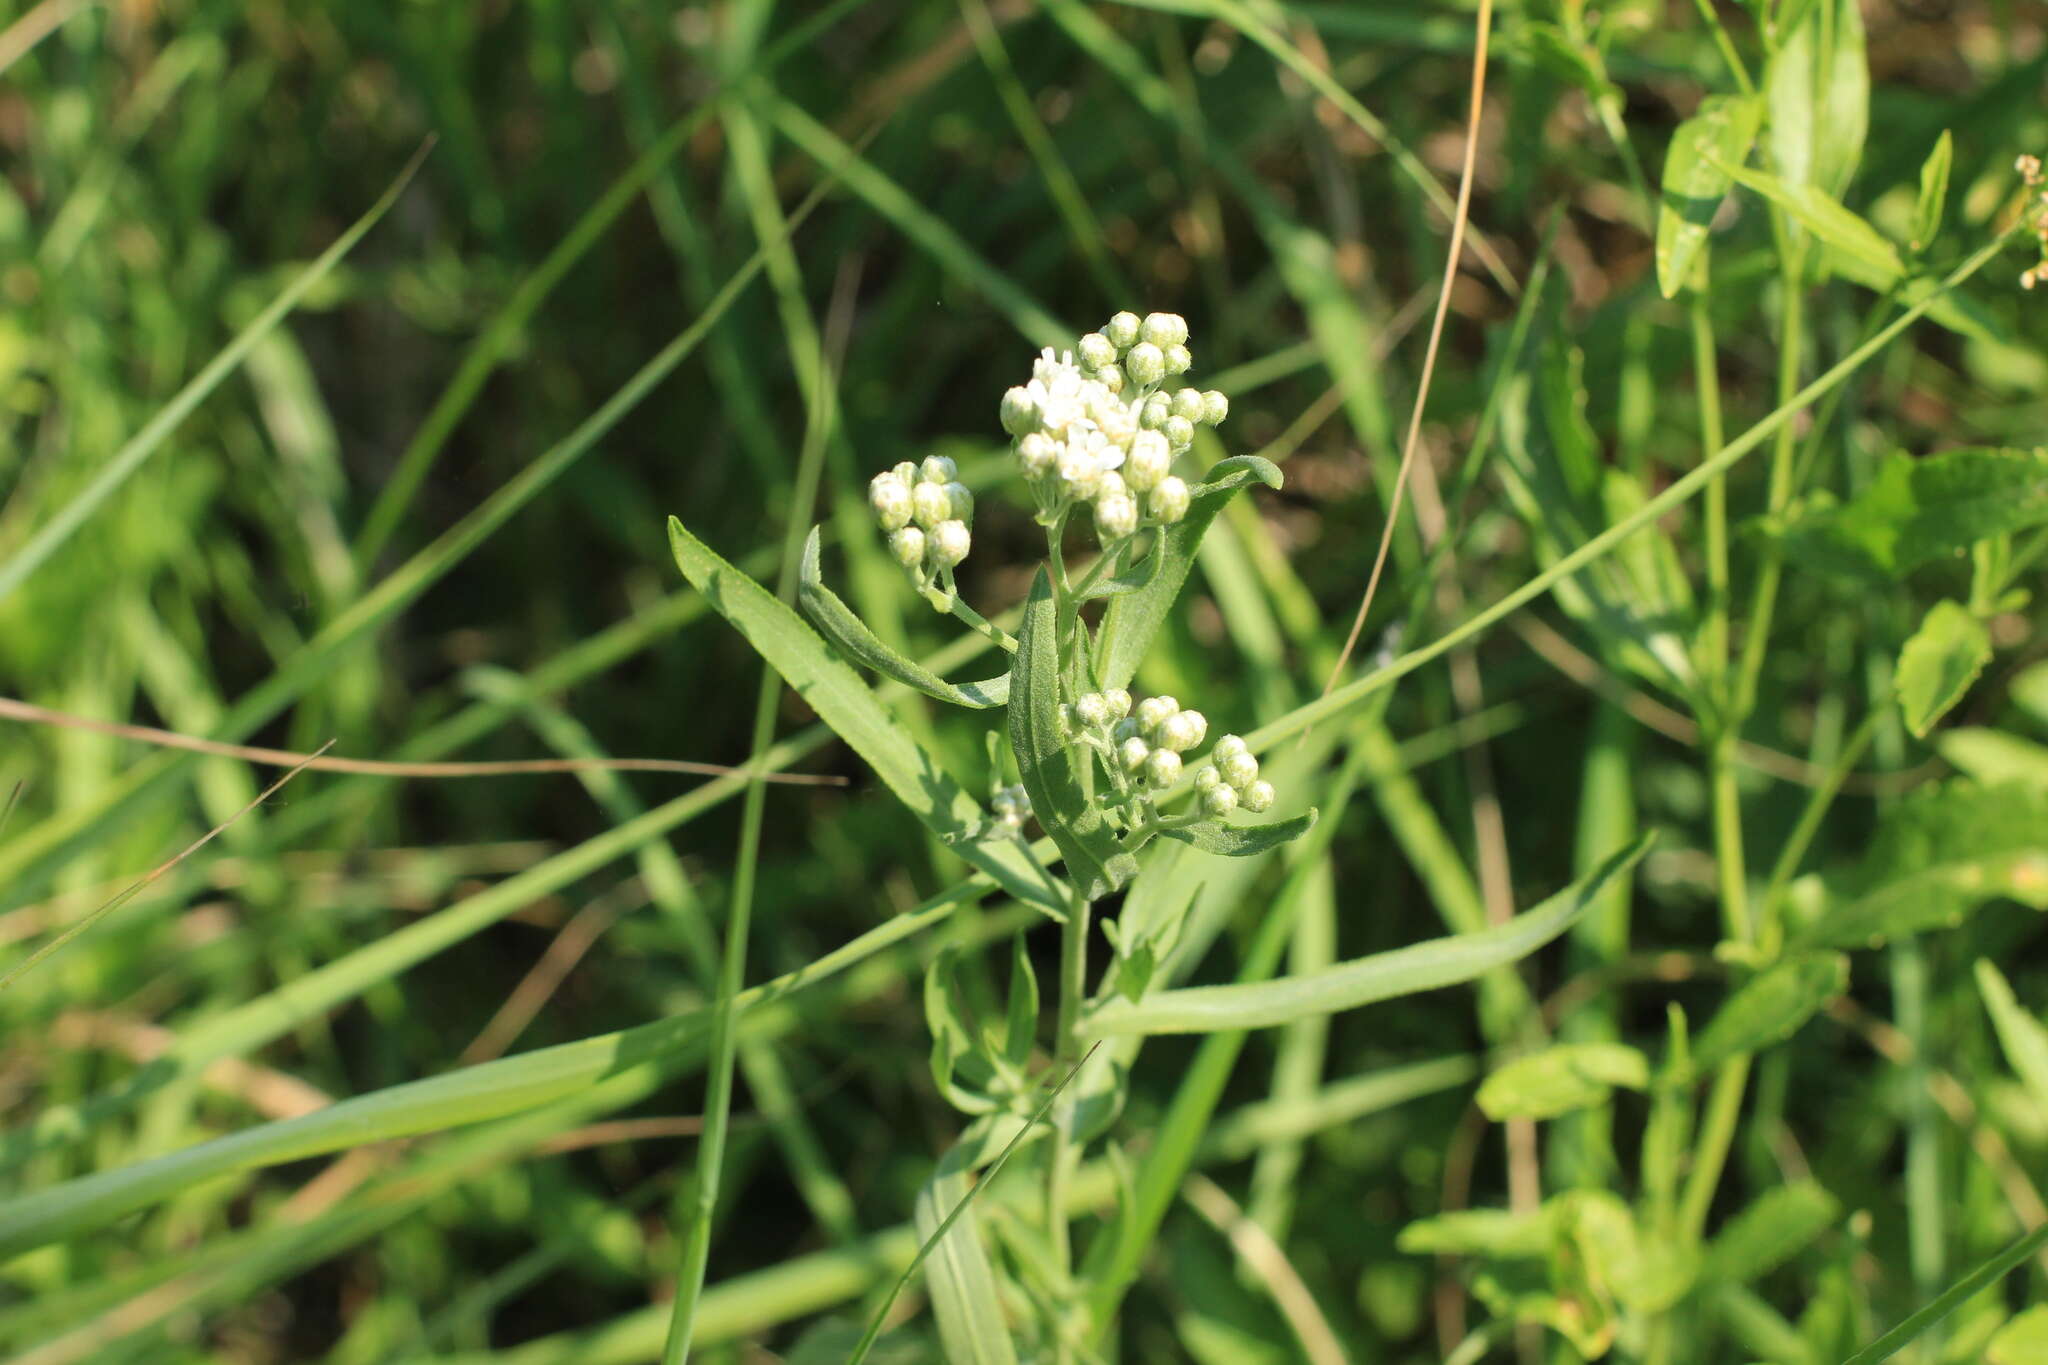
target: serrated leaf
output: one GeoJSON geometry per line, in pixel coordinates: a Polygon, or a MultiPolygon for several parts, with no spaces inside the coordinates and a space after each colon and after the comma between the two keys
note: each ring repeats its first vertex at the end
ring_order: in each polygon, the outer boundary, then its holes
{"type": "Polygon", "coordinates": [[[1938,235],[1944,214],[1953,159],[1953,139],[1950,131],[1944,130],[1921,168],[1919,179],[1919,191],[1914,219],[1912,246],[1917,251],[1926,249],[1938,235]]]}
{"type": "Polygon", "coordinates": [[[1040,1004],[1035,971],[1025,947],[1024,936],[1014,938],[1006,1024],[1005,1055],[1012,1065],[1021,1067],[1028,1059],[1035,1042],[1040,1004]]]}
{"type": "Polygon", "coordinates": [[[1816,1181],[1804,1180],[1770,1188],[1727,1222],[1709,1247],[1702,1271],[1703,1278],[1735,1283],[1753,1282],[1791,1259],[1836,1222],[1842,1214],[1840,1202],[1816,1181]]]}
{"type": "Polygon", "coordinates": [[[2048,1365],[2048,1305],[2036,1305],[2022,1311],[2000,1327],[1985,1348],[1985,1365],[2048,1365]]]}
{"type": "Polygon", "coordinates": [[[1925,563],[1962,554],[1975,541],[2048,523],[2048,449],[1966,448],[1917,459],[1900,453],[1885,459],[1871,484],[1846,505],[1816,505],[1788,521],[1780,531],[1787,555],[1810,567],[1862,579],[1892,580],[1925,563]]]}
{"type": "Polygon", "coordinates": [[[1848,960],[1843,954],[1831,952],[1805,952],[1787,955],[1757,974],[1735,991],[1692,1042],[1692,1060],[1695,1075],[1708,1073],[1730,1060],[1788,1039],[1830,1000],[1841,994],[1848,981],[1848,960]]]}
{"type": "Polygon", "coordinates": [[[1639,1090],[1647,1088],[1650,1072],[1648,1060],[1638,1049],[1619,1044],[1593,1042],[1554,1045],[1510,1061],[1490,1074],[1477,1090],[1476,1102],[1489,1119],[1497,1123],[1512,1118],[1546,1119],[1606,1102],[1615,1086],[1639,1090]]]}
{"type": "Polygon", "coordinates": [[[2048,792],[2048,747],[2002,730],[1976,727],[1958,727],[1943,731],[1934,742],[1940,757],[1980,784],[2016,783],[2048,792]]]}
{"type": "Polygon", "coordinates": [[[1181,521],[1163,530],[1149,557],[1159,557],[1159,565],[1142,587],[1111,599],[1100,624],[1098,671],[1100,685],[1113,689],[1127,686],[1183,587],[1207,529],[1231,497],[1257,481],[1277,490],[1284,482],[1278,467],[1259,456],[1238,456],[1221,461],[1209,471],[1210,479],[1192,489],[1189,510],[1181,521]]]}
{"type": "Polygon", "coordinates": [[[1740,166],[1746,159],[1757,135],[1764,111],[1763,101],[1757,96],[1715,96],[1704,99],[1695,115],[1680,125],[1671,138],[1664,165],[1655,252],[1658,284],[1663,297],[1672,298],[1685,285],[1708,236],[1713,219],[1733,180],[1726,166],[1740,166]]]}
{"type": "Polygon", "coordinates": [[[1719,164],[1732,178],[1771,200],[1833,250],[1856,261],[1877,278],[1897,281],[1905,276],[1905,264],[1896,247],[1873,227],[1818,186],[1795,183],[1763,171],[1723,161],[1719,164]]]}
{"type": "Polygon", "coordinates": [[[988,709],[1006,704],[1010,680],[1007,674],[974,683],[953,684],[895,651],[880,640],[822,580],[820,561],[820,529],[814,527],[807,538],[802,556],[798,595],[801,606],[824,637],[845,656],[938,700],[973,709],[988,709]]]}
{"type": "Polygon", "coordinates": [[[1867,133],[1869,84],[1863,22],[1857,0],[1817,0],[1790,24],[1764,75],[1770,122],[1769,146],[1773,164],[1789,183],[1814,186],[1839,197],[1853,175],[1867,133]]]}
{"type": "Polygon", "coordinates": [[[954,851],[1016,897],[1062,917],[1065,902],[1015,841],[965,842],[985,822],[982,808],[909,734],[852,669],[829,651],[822,638],[785,604],[703,544],[672,516],[668,524],[671,548],[684,575],[828,725],[870,766],[901,803],[944,839],[955,840],[954,851]]]}
{"type": "Polygon", "coordinates": [[[1112,1000],[1097,1007],[1085,1025],[1092,1035],[1207,1032],[1268,1027],[1472,980],[1494,967],[1515,961],[1558,936],[1584,913],[1610,881],[1627,873],[1652,842],[1647,835],[1611,857],[1586,878],[1503,925],[1480,932],[1437,939],[1339,964],[1328,969],[1261,982],[1184,988],[1158,992],[1139,1002],[1112,1000]]]}
{"type": "Polygon", "coordinates": [[[1862,864],[1826,880],[1823,910],[1800,934],[1801,942],[1815,946],[1859,947],[1878,944],[1890,938],[1956,924],[1987,900],[2006,896],[2038,909],[2048,909],[2048,794],[2021,786],[1986,786],[1960,780],[1916,790],[1887,806],[1862,864]]]}
{"type": "Polygon", "coordinates": [[[1924,738],[1937,720],[1961,700],[1992,656],[1992,644],[1986,627],[1969,610],[1951,601],[1941,601],[1929,610],[1917,632],[1902,647],[1894,680],[1905,724],[1916,737],[1924,738]]]}
{"type": "Polygon", "coordinates": [[[1248,857],[1264,853],[1306,833],[1318,819],[1317,809],[1311,808],[1303,814],[1290,819],[1262,825],[1229,825],[1217,820],[1202,820],[1184,827],[1159,830],[1160,836],[1186,843],[1204,852],[1225,856],[1248,857]]]}
{"type": "Polygon", "coordinates": [[[2037,1104],[2048,1108],[2048,1030],[2036,1016],[2021,1006],[2002,973],[1989,961],[1981,959],[1975,964],[1978,984],[2008,1062],[2024,1083],[2037,1104]]]}
{"type": "Polygon", "coordinates": [[[1075,772],[1076,752],[1063,736],[1059,720],[1060,672],[1057,611],[1048,574],[1042,567],[1035,577],[1019,629],[1008,714],[1012,746],[1035,816],[1062,853],[1069,875],[1084,898],[1092,901],[1121,888],[1136,871],[1136,860],[1124,850],[1075,772]]]}

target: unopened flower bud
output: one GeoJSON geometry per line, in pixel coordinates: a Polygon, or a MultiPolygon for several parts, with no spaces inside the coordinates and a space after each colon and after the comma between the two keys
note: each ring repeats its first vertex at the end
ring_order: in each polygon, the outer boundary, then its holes
{"type": "Polygon", "coordinates": [[[888,540],[888,546],[892,556],[905,569],[915,571],[922,565],[926,547],[926,538],[924,532],[915,526],[904,526],[891,534],[888,540]]]}
{"type": "Polygon", "coordinates": [[[1130,379],[1141,387],[1149,387],[1158,383],[1165,377],[1167,371],[1164,353],[1160,347],[1146,342],[1140,342],[1129,351],[1125,359],[1124,367],[1130,379]]]}
{"type": "Polygon", "coordinates": [[[1104,367],[1116,363],[1119,350],[1108,337],[1100,333],[1089,333],[1080,337],[1075,350],[1081,365],[1092,371],[1099,371],[1104,367]]]}
{"type": "Polygon", "coordinates": [[[1106,698],[1101,693],[1086,693],[1075,700],[1074,705],[1075,715],[1081,724],[1092,727],[1106,725],[1112,718],[1111,709],[1106,698]]]}
{"type": "Polygon", "coordinates": [[[1154,488],[1170,471],[1172,457],[1166,439],[1157,431],[1141,431],[1134,437],[1124,467],[1123,474],[1129,487],[1139,492],[1145,492],[1154,488]]]}
{"type": "Polygon", "coordinates": [[[1185,344],[1190,333],[1185,319],[1178,315],[1167,313],[1153,313],[1146,316],[1140,326],[1139,333],[1141,340],[1162,348],[1169,346],[1185,344]]]}
{"type": "Polygon", "coordinates": [[[1145,766],[1151,754],[1151,748],[1142,738],[1132,737],[1123,741],[1119,748],[1119,756],[1126,770],[1134,772],[1145,766]]]}
{"type": "Polygon", "coordinates": [[[1185,345],[1173,345],[1163,348],[1163,358],[1167,375],[1176,376],[1186,373],[1192,366],[1192,354],[1185,345]]]}
{"type": "Polygon", "coordinates": [[[1102,694],[1109,705],[1113,717],[1120,720],[1128,716],[1132,705],[1132,698],[1127,690],[1120,688],[1107,690],[1102,694]]]}
{"type": "Polygon", "coordinates": [[[1206,736],[1207,724],[1205,717],[1198,711],[1182,710],[1160,723],[1158,741],[1161,746],[1179,753],[1198,747],[1206,736]]]}
{"type": "Polygon", "coordinates": [[[1126,377],[1122,368],[1114,363],[1103,367],[1095,372],[1094,376],[1111,395],[1121,395],[1126,386],[1126,377]]]}
{"type": "Polygon", "coordinates": [[[1182,417],[1192,422],[1200,421],[1203,411],[1203,394],[1189,386],[1175,391],[1171,400],[1171,415],[1182,417]]]}
{"type": "Polygon", "coordinates": [[[1191,503],[1191,494],[1185,481],[1174,475],[1164,479],[1150,492],[1148,500],[1152,515],[1162,523],[1173,524],[1182,520],[1186,515],[1191,503]]]}
{"type": "Polygon", "coordinates": [[[1194,776],[1194,786],[1198,792],[1204,793],[1222,784],[1221,774],[1213,764],[1206,764],[1197,770],[1194,776]]]}
{"type": "Polygon", "coordinates": [[[932,531],[933,555],[938,564],[945,567],[957,566],[968,556],[971,546],[971,536],[968,528],[963,522],[956,520],[946,520],[939,523],[932,531]]]}
{"type": "Polygon", "coordinates": [[[1041,433],[1032,432],[1022,437],[1017,446],[1017,452],[1027,478],[1033,480],[1042,479],[1053,470],[1059,447],[1048,437],[1041,433]]]}
{"type": "Polygon", "coordinates": [[[1162,789],[1172,786],[1179,779],[1182,768],[1182,760],[1178,752],[1165,748],[1157,748],[1152,751],[1145,764],[1147,780],[1155,788],[1162,789]]]}
{"type": "Polygon", "coordinates": [[[1135,716],[1142,728],[1148,731],[1155,729],[1167,718],[1179,711],[1178,701],[1170,696],[1154,696],[1137,703],[1135,716]]]}
{"type": "Polygon", "coordinates": [[[1137,315],[1127,311],[1120,311],[1111,318],[1102,329],[1102,333],[1119,351],[1127,349],[1139,339],[1141,324],[1137,315]]]}
{"type": "Polygon", "coordinates": [[[1233,734],[1225,734],[1219,738],[1212,752],[1212,757],[1219,763],[1234,754],[1249,752],[1247,743],[1240,736],[1233,734]]]}
{"type": "Polygon", "coordinates": [[[1036,405],[1026,388],[1019,386],[1006,391],[1001,401],[1000,420],[1005,431],[1013,436],[1022,436],[1036,429],[1038,422],[1038,413],[1036,405]]]}
{"type": "Polygon", "coordinates": [[[1096,499],[1128,496],[1129,490],[1123,475],[1112,469],[1099,473],[1094,492],[1096,499]]]}
{"type": "Polygon", "coordinates": [[[1217,765],[1226,783],[1231,787],[1239,789],[1246,788],[1258,778],[1259,768],[1257,759],[1248,752],[1238,751],[1219,759],[1217,765]]]}
{"type": "Polygon", "coordinates": [[[1218,390],[1209,390],[1202,394],[1203,411],[1199,420],[1204,424],[1213,426],[1218,425],[1227,418],[1229,407],[1228,397],[1218,390]]]}
{"type": "Polygon", "coordinates": [[[1251,783],[1242,791],[1242,804],[1244,809],[1253,813],[1261,813],[1271,808],[1277,796],[1271,782],[1260,780],[1251,783]]]}
{"type": "Polygon", "coordinates": [[[882,530],[892,532],[908,524],[912,516],[913,502],[909,488],[892,472],[885,471],[871,479],[869,494],[870,505],[882,530]]]}
{"type": "Polygon", "coordinates": [[[1194,424],[1185,418],[1176,415],[1168,417],[1162,428],[1171,449],[1178,453],[1191,447],[1194,435],[1194,424]]]}
{"type": "Polygon", "coordinates": [[[1121,539],[1135,533],[1139,519],[1137,506],[1131,498],[1123,494],[1097,497],[1094,506],[1094,519],[1099,538],[1107,542],[1121,539]]]}
{"type": "Polygon", "coordinates": [[[1235,810],[1239,803],[1238,793],[1231,786],[1218,784],[1201,793],[1201,802],[1204,812],[1215,819],[1227,816],[1235,810]]]}
{"type": "Polygon", "coordinates": [[[933,454],[923,461],[920,472],[923,480],[934,484],[943,485],[956,481],[958,474],[956,463],[951,458],[933,454]]]}
{"type": "Polygon", "coordinates": [[[889,472],[893,474],[903,483],[906,488],[912,488],[919,480],[919,467],[915,462],[903,461],[895,465],[889,472]]]}
{"type": "Polygon", "coordinates": [[[920,482],[915,487],[911,496],[913,517],[917,524],[928,531],[951,516],[952,501],[944,485],[930,482],[920,482]]]}
{"type": "Polygon", "coordinates": [[[946,484],[944,488],[949,500],[951,518],[971,525],[974,500],[971,491],[962,483],[956,481],[946,484]]]}

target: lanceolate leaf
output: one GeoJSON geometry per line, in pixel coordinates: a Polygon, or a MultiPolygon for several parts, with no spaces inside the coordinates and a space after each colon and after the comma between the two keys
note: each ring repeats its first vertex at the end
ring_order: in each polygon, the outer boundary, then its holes
{"type": "Polygon", "coordinates": [[[1899,454],[1886,459],[1873,483],[1848,504],[1813,507],[1781,528],[1787,555],[1811,567],[1862,578],[1892,579],[1930,561],[1959,554],[1978,540],[2048,523],[2048,449],[1968,448],[1920,458],[1899,454]]]}
{"type": "Polygon", "coordinates": [[[1981,993],[1991,1016],[2006,1058],[2038,1104],[2048,1107],[2048,1030],[2036,1016],[2021,1006],[2003,975],[1988,961],[1980,959],[1975,967],[1981,993]]]}
{"type": "Polygon", "coordinates": [[[1844,191],[1858,162],[1867,130],[1869,83],[1864,30],[1858,0],[1815,0],[1792,25],[1765,73],[1770,123],[1769,148],[1774,165],[1789,183],[1815,186],[1836,197],[1844,191]]]}
{"type": "Polygon", "coordinates": [[[823,581],[820,566],[820,530],[814,527],[806,542],[802,558],[798,597],[807,615],[826,639],[846,657],[942,701],[974,709],[998,708],[1008,702],[1009,678],[1007,674],[976,682],[955,685],[886,646],[823,581]]]}
{"type": "Polygon", "coordinates": [[[1720,166],[1739,182],[1770,199],[1834,250],[1861,263],[1866,270],[1894,280],[1904,277],[1904,263],[1896,247],[1868,223],[1817,186],[1793,183],[1762,171],[1722,162],[1720,166]]]}
{"type": "Polygon", "coordinates": [[[669,520],[671,547],[684,574],[833,730],[862,757],[904,805],[941,836],[951,839],[957,855],[985,871],[1015,897],[1063,916],[1064,901],[1014,841],[974,842],[969,838],[985,820],[979,804],[913,739],[847,664],[832,655],[823,641],[793,611],[698,540],[675,518],[669,520]]]}
{"type": "Polygon", "coordinates": [[[1695,1075],[1711,1071],[1725,1062],[1785,1040],[1847,986],[1848,960],[1838,952],[1811,952],[1788,955],[1763,970],[1735,991],[1692,1043],[1692,1061],[1695,1075]]]}
{"type": "Polygon", "coordinates": [[[1229,825],[1217,820],[1203,820],[1182,828],[1160,830],[1161,836],[1178,840],[1205,852],[1226,856],[1247,857],[1266,852],[1307,832],[1317,820],[1317,811],[1312,808],[1302,815],[1272,824],[1243,826],[1229,825]]]}
{"type": "Polygon", "coordinates": [[[1649,1060],[1637,1049],[1620,1044],[1591,1042],[1559,1044],[1509,1061],[1486,1078],[1477,1091],[1476,1102],[1489,1119],[1499,1122],[1511,1118],[1545,1119],[1606,1102],[1616,1085],[1641,1091],[1649,1085],[1649,1060]]]}
{"type": "Polygon", "coordinates": [[[1759,1279],[1797,1254],[1835,1223],[1841,1215],[1841,1203],[1817,1182],[1806,1180],[1771,1188],[1733,1217],[1714,1239],[1702,1268],[1702,1278],[1745,1283],[1759,1279]]]}
{"type": "Polygon", "coordinates": [[[1220,462],[1210,471],[1211,479],[1193,488],[1189,511],[1180,522],[1166,529],[1150,553],[1161,561],[1144,586],[1112,599],[1101,623],[1098,670],[1103,687],[1126,687],[1186,581],[1204,533],[1231,496],[1255,482],[1279,489],[1284,479],[1274,464],[1258,456],[1237,456],[1220,462]]]}
{"type": "Polygon", "coordinates": [[[1656,268],[1660,292],[1669,299],[1683,286],[1706,240],[1714,217],[1733,180],[1728,168],[1745,162],[1761,122],[1765,106],[1758,96],[1714,96],[1703,100],[1698,111],[1674,132],[1665,160],[1656,241],[1656,268]]]}
{"type": "Polygon", "coordinates": [[[2007,896],[2038,909],[2048,909],[2048,792],[2021,785],[1991,786],[1959,781],[1914,791],[1888,807],[1862,864],[1827,881],[1824,910],[1799,936],[1805,944],[1859,948],[1901,935],[1959,924],[1966,914],[1988,900],[2007,896]]]}
{"type": "Polygon", "coordinates": [[[1988,630],[1976,616],[1957,603],[1943,600],[1930,609],[1917,632],[1902,649],[1894,679],[1907,728],[1917,737],[1924,737],[1938,719],[1960,701],[1993,654],[1988,630]]]}
{"type": "Polygon", "coordinates": [[[1950,131],[1944,130],[1921,169],[1919,193],[1916,208],[1912,246],[1917,251],[1927,248],[1938,234],[1944,213],[1953,159],[1953,139],[1950,131]]]}
{"type": "Polygon", "coordinates": [[[1019,630],[1008,712],[1010,735],[1021,778],[1039,822],[1060,850],[1071,878],[1084,897],[1092,901],[1121,888],[1136,871],[1136,860],[1124,850],[1089,797],[1075,770],[1075,751],[1062,733],[1058,715],[1060,667],[1055,603],[1048,575],[1042,568],[1035,578],[1019,630]]]}
{"type": "Polygon", "coordinates": [[[1267,1027],[1472,980],[1493,967],[1515,961],[1558,936],[1590,906],[1610,880],[1624,875],[1650,846],[1647,836],[1611,857],[1585,879],[1506,924],[1480,932],[1432,940],[1314,972],[1262,982],[1187,988],[1160,992],[1135,1003],[1117,998],[1098,1007],[1087,1023],[1088,1032],[1099,1035],[1207,1032],[1267,1027]]]}

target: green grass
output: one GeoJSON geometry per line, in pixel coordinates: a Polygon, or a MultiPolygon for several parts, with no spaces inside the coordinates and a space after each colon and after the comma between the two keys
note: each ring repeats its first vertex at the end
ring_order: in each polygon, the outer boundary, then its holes
{"type": "Polygon", "coordinates": [[[2039,14],[1822,1],[1510,8],[1495,15],[1469,237],[1387,572],[1351,663],[1325,694],[1386,521],[1451,228],[1477,7],[1214,0],[770,7],[180,4],[14,7],[0,213],[0,693],[70,714],[288,750],[401,760],[662,757],[733,765],[718,778],[611,772],[432,780],[308,770],[236,820],[279,770],[76,728],[6,722],[0,906],[0,1356],[34,1362],[578,1362],[840,1360],[959,1360],[1324,1361],[1304,1294],[1350,1361],[2021,1362],[2039,1349],[2048,1075],[2048,686],[2036,585],[2048,541],[2048,334],[2014,158],[2048,153],[2039,14]],[[1117,600],[1109,669],[1249,737],[1306,834],[1249,858],[1153,839],[1132,864],[1060,811],[1036,846],[967,843],[992,777],[1056,793],[1065,619],[1029,593],[1044,548],[996,410],[1031,360],[1123,307],[1188,317],[1198,383],[1232,399],[1177,472],[1258,454],[1171,586],[1117,600]],[[865,503],[873,473],[935,452],[955,459],[978,507],[960,588],[999,641],[925,607],[890,560],[865,503]],[[784,609],[815,522],[825,581],[914,686],[836,665],[784,609]],[[1020,637],[1012,717],[940,704],[918,679],[1002,677],[1020,637]],[[956,1107],[970,1082],[1013,1087],[984,1118],[956,1107]],[[1100,923],[1157,960],[1126,979],[1100,923]],[[761,784],[753,768],[843,777],[836,787],[761,784]],[[122,893],[221,823],[219,836],[129,898],[122,893]]]}

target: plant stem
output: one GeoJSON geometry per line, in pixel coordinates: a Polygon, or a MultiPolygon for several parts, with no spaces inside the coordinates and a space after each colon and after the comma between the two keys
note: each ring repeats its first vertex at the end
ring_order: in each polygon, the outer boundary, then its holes
{"type": "MultiPolygon", "coordinates": [[[[1055,1067],[1074,1067],[1083,1053],[1079,1024],[1086,993],[1086,955],[1091,905],[1077,884],[1073,892],[1067,920],[1062,927],[1059,998],[1055,1053],[1055,1067]]],[[[1045,1194],[1046,1224],[1057,1272],[1064,1279],[1072,1274],[1071,1240],[1065,1211],[1067,1175],[1078,1154],[1073,1138],[1073,1110],[1071,1100],[1055,1110],[1045,1194]]],[[[1054,1324],[1055,1360],[1063,1365],[1072,1358],[1063,1324],[1054,1324]]]]}

